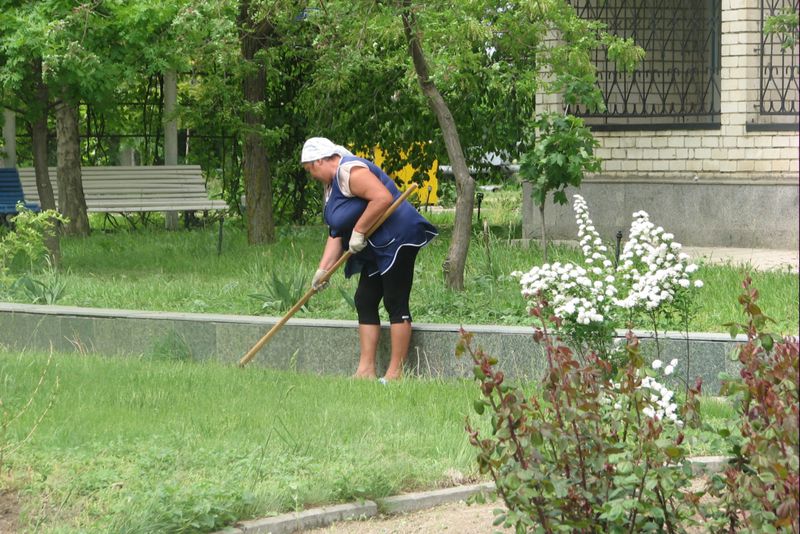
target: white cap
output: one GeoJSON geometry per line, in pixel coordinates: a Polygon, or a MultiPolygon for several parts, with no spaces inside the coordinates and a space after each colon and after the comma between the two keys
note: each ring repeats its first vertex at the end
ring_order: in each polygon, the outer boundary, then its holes
{"type": "Polygon", "coordinates": [[[305,141],[301,154],[301,163],[307,163],[335,155],[345,156],[346,155],[354,155],[342,145],[337,145],[328,139],[323,137],[312,137],[305,141]]]}

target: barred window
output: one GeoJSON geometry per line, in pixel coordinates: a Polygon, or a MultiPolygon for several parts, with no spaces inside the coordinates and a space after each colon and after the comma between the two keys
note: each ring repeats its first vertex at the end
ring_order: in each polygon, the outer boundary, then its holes
{"type": "MultiPolygon", "coordinates": [[[[798,0],[761,0],[761,37],[759,49],[759,93],[758,110],[760,117],[752,124],[748,124],[748,130],[796,130],[798,126],[798,101],[800,94],[798,87],[799,70],[798,61],[798,43],[793,47],[783,47],[783,40],[786,36],[778,34],[766,34],[763,29],[768,17],[785,13],[798,12],[798,0]]],[[[793,38],[796,44],[798,41],[798,33],[795,27],[793,38]]]]}
{"type": "Polygon", "coordinates": [[[631,38],[646,51],[646,56],[634,73],[618,72],[614,63],[608,60],[604,50],[595,51],[594,63],[597,68],[597,81],[607,108],[605,112],[595,114],[580,105],[570,111],[582,117],[596,130],[719,128],[720,124],[720,0],[570,0],[581,17],[605,22],[610,32],[621,37],[631,38]]]}

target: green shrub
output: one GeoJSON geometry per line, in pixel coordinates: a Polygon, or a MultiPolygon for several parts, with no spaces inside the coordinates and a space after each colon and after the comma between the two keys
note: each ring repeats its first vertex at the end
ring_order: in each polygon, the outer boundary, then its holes
{"type": "MultiPolygon", "coordinates": [[[[275,311],[283,313],[287,311],[299,301],[310,288],[310,283],[309,279],[304,271],[300,270],[288,270],[282,276],[274,269],[270,274],[270,278],[266,286],[264,293],[253,294],[249,296],[261,303],[260,312],[265,313],[275,311]]],[[[304,305],[303,309],[307,309],[304,305]]]]}
{"type": "MultiPolygon", "coordinates": [[[[710,493],[720,500],[711,510],[712,525],[716,532],[800,532],[800,490],[798,440],[800,412],[798,401],[798,355],[800,348],[797,338],[780,338],[765,332],[765,327],[769,320],[757,304],[759,295],[748,276],[743,283],[744,290],[739,299],[748,318],[746,324],[732,325],[732,334],[739,328],[747,334],[748,341],[737,348],[736,357],[742,366],[739,378],[724,380],[722,392],[737,400],[741,419],[741,439],[731,439],[733,460],[724,472],[713,477],[710,482],[710,493]]],[[[723,430],[720,434],[729,438],[729,431],[723,430]]]]}
{"type": "Polygon", "coordinates": [[[65,224],[68,220],[53,210],[47,210],[37,213],[26,208],[22,203],[17,203],[18,214],[10,219],[13,229],[0,233],[0,293],[13,293],[22,292],[25,296],[32,295],[35,302],[45,302],[57,300],[63,294],[64,284],[62,280],[56,280],[55,267],[50,260],[46,239],[55,235],[57,223],[65,224]],[[35,279],[35,274],[48,269],[43,280],[35,279]],[[22,276],[14,275],[21,272],[22,276]]]}
{"type": "MultiPolygon", "coordinates": [[[[464,334],[457,353],[469,352],[473,360],[475,376],[484,397],[474,404],[479,415],[489,410],[491,417],[491,433],[486,436],[467,423],[471,444],[477,448],[479,469],[491,476],[507,508],[495,521],[520,532],[618,532],[673,531],[693,521],[698,504],[688,489],[692,471],[687,461],[680,419],[670,391],[656,381],[655,370],[646,369],[635,336],[629,332],[626,345],[627,365],[613,372],[611,364],[592,353],[580,363],[572,351],[550,336],[546,319],[540,327],[534,337],[546,346],[547,368],[540,394],[529,396],[520,388],[505,384],[503,372],[495,369],[496,360],[470,347],[470,334],[464,334]]],[[[688,423],[696,424],[700,383],[692,387],[680,415],[688,423]]],[[[533,313],[541,318],[541,305],[533,313]]]]}

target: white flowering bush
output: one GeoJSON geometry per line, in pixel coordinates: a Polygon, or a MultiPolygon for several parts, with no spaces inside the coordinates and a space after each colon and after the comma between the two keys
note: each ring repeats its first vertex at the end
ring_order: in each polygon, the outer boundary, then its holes
{"type": "Polygon", "coordinates": [[[681,250],[682,246],[674,240],[674,236],[650,221],[647,213],[643,211],[636,212],[617,266],[591,221],[586,201],[579,195],[575,195],[573,204],[578,228],[579,243],[583,257],[583,265],[557,262],[534,267],[526,273],[513,273],[520,278],[522,296],[528,301],[529,310],[543,301],[556,320],[561,334],[583,355],[591,347],[602,356],[609,356],[613,350],[613,338],[615,330],[634,323],[643,316],[648,318],[651,326],[657,333],[659,316],[677,313],[688,315],[693,290],[702,287],[702,281],[691,279],[697,268],[681,250]]]}
{"type": "MultiPolygon", "coordinates": [[[[641,380],[640,389],[649,391],[648,401],[642,409],[642,413],[647,416],[658,421],[665,420],[671,421],[680,427],[683,423],[678,418],[677,412],[678,406],[675,401],[673,391],[661,383],[653,376],[647,375],[641,380]]],[[[672,374],[678,363],[678,359],[674,358],[667,366],[663,367],[663,372],[664,376],[668,376],[672,374]]],[[[662,368],[663,364],[660,359],[655,359],[651,364],[654,371],[662,368]]]]}
{"type": "Polygon", "coordinates": [[[622,250],[618,272],[621,280],[627,290],[624,298],[617,299],[615,303],[622,308],[650,312],[683,296],[690,287],[700,288],[704,283],[700,280],[690,281],[691,276],[697,269],[697,265],[688,262],[688,255],[680,251],[682,247],[680,243],[674,241],[674,236],[653,224],[644,210],[633,214],[634,220],[630,228],[629,237],[622,250]]]}

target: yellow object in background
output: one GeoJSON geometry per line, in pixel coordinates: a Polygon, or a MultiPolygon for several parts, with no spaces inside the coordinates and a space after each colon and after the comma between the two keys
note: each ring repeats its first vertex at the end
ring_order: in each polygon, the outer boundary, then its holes
{"type": "MultiPolygon", "coordinates": [[[[431,167],[425,174],[428,177],[422,181],[418,190],[411,195],[416,196],[418,204],[422,206],[427,205],[434,205],[438,203],[438,181],[437,177],[438,161],[434,161],[431,167]]],[[[396,172],[390,173],[390,177],[401,183],[398,186],[402,191],[412,182],[415,172],[419,172],[408,162],[403,168],[396,172]]],[[[384,151],[378,147],[374,147],[373,152],[372,161],[380,167],[385,159],[384,151]]],[[[401,159],[406,160],[406,153],[400,152],[401,159]]],[[[362,154],[356,154],[362,157],[369,157],[362,154]]]]}

